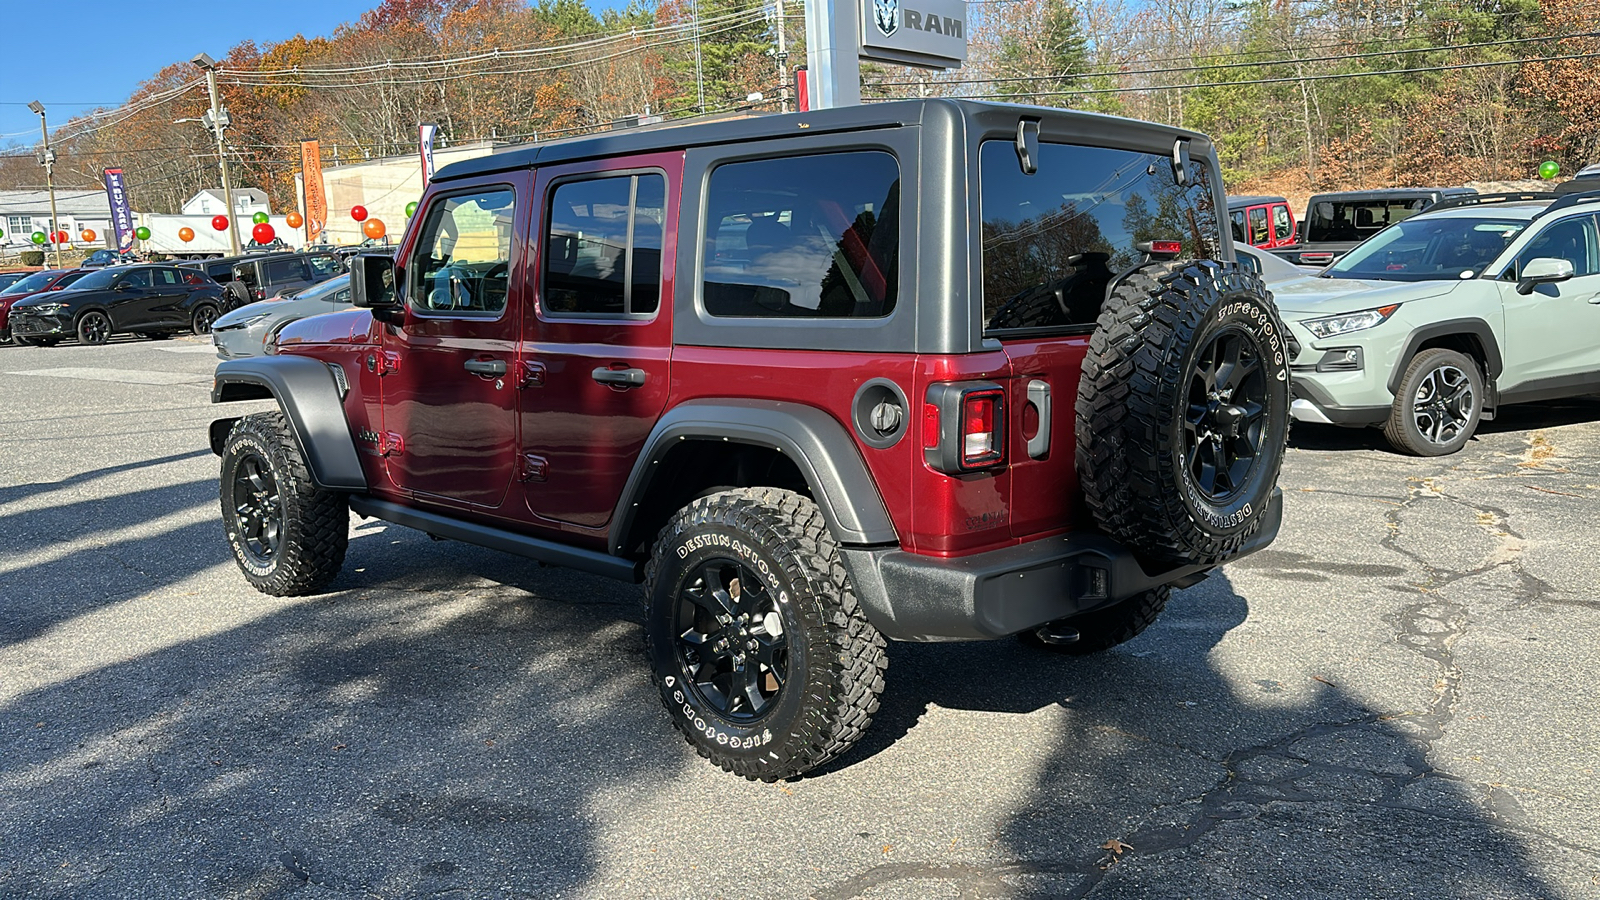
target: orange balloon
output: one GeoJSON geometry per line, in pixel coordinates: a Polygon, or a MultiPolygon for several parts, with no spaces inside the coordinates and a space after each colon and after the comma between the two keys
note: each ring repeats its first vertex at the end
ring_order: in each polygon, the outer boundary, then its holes
{"type": "Polygon", "coordinates": [[[290,211],[285,218],[286,225],[290,228],[298,228],[302,226],[303,222],[303,218],[298,211],[290,211]]]}
{"type": "Polygon", "coordinates": [[[189,242],[193,240],[195,236],[195,233],[193,229],[186,226],[179,228],[178,235],[181,241],[185,242],[189,242]]]}
{"type": "Polygon", "coordinates": [[[91,243],[95,241],[96,235],[92,229],[86,229],[82,231],[81,236],[82,240],[87,243],[91,243]]]}
{"type": "Polygon", "coordinates": [[[386,229],[382,220],[375,218],[369,218],[363,222],[362,228],[363,232],[368,238],[375,239],[381,239],[386,233],[386,229]]]}

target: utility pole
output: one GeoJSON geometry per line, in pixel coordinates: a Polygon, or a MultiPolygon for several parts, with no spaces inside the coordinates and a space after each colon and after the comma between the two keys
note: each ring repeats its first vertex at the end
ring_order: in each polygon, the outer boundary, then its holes
{"type": "Polygon", "coordinates": [[[776,0],[777,52],[777,57],[780,91],[780,112],[789,113],[789,84],[787,68],[788,54],[786,48],[785,7],[785,0],[776,0]]]}
{"type": "Polygon", "coordinates": [[[224,108],[220,107],[215,75],[216,63],[209,55],[200,52],[191,62],[206,72],[210,103],[209,119],[206,123],[214,132],[228,219],[230,244],[232,255],[240,255],[242,251],[237,226],[233,196],[224,146],[223,133],[230,121],[224,108]]]}
{"type": "Polygon", "coordinates": [[[42,161],[46,170],[48,191],[50,204],[50,226],[49,243],[53,244],[55,249],[55,264],[58,269],[62,267],[60,242],[55,237],[60,230],[53,184],[53,165],[55,157],[49,145],[48,131],[46,121],[46,109],[38,100],[28,103],[28,109],[41,117],[41,130],[43,142],[42,161]]]}
{"type": "Polygon", "coordinates": [[[700,33],[700,17],[699,0],[694,0],[693,8],[694,24],[694,45],[698,101],[697,114],[704,115],[705,111],[705,102],[700,33]]]}

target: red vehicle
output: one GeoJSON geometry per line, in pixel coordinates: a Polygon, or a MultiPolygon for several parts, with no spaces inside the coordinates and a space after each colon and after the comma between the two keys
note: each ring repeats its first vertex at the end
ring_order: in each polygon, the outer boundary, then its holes
{"type": "Polygon", "coordinates": [[[929,99],[621,133],[519,149],[449,166],[434,178],[396,255],[353,260],[354,309],[290,323],[272,355],[220,363],[213,400],[278,399],[280,411],[213,422],[225,533],[245,578],[268,594],[324,591],[344,562],[349,511],[644,585],[647,656],[666,712],[695,750],[729,771],[765,781],[796,776],[844,752],[870,723],[887,670],[886,641],[981,640],[1012,636],[1067,653],[1097,652],[1140,634],[1177,588],[1273,540],[1281,517],[1276,481],[1290,414],[1284,332],[1257,276],[1233,263],[1214,148],[1202,134],[1068,111],[929,99]]]}
{"type": "Polygon", "coordinates": [[[1276,196],[1229,196],[1228,205],[1232,236],[1235,242],[1244,243],[1263,249],[1277,249],[1296,245],[1298,238],[1298,226],[1287,199],[1276,196]]]}
{"type": "MultiPolygon", "coordinates": [[[[92,270],[83,269],[44,269],[30,274],[0,291],[0,344],[10,343],[13,339],[9,321],[11,307],[16,303],[42,293],[63,290],[92,270]]],[[[27,339],[17,339],[18,344],[26,343],[27,339]]]]}

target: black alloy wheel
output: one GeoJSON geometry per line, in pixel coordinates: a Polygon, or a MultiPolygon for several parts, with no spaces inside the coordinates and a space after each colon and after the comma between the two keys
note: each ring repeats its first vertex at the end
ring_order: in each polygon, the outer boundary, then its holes
{"type": "Polygon", "coordinates": [[[1249,483],[1251,470],[1261,454],[1268,385],[1261,349],[1253,335],[1242,328],[1230,327],[1217,331],[1197,355],[1188,390],[1188,405],[1184,421],[1183,462],[1194,484],[1210,503],[1226,503],[1249,483]]]}
{"type": "Polygon", "coordinates": [[[783,620],[770,589],[750,567],[730,558],[712,558],[701,563],[683,583],[673,621],[673,631],[677,636],[677,652],[688,687],[708,707],[733,722],[747,724],[762,717],[777,700],[789,676],[787,640],[784,633],[783,620]]]}
{"type": "Polygon", "coordinates": [[[219,317],[219,312],[216,306],[208,304],[203,304],[194,312],[192,327],[193,334],[204,335],[210,333],[214,323],[219,317]]]}
{"type": "Polygon", "coordinates": [[[270,567],[279,555],[284,521],[282,498],[269,461],[257,453],[248,453],[238,462],[231,484],[231,502],[237,516],[239,531],[238,548],[257,566],[270,567]]]}
{"type": "Polygon", "coordinates": [[[77,335],[80,343],[88,345],[103,345],[110,339],[112,328],[110,320],[104,313],[97,311],[88,311],[80,318],[77,327],[77,335]]]}

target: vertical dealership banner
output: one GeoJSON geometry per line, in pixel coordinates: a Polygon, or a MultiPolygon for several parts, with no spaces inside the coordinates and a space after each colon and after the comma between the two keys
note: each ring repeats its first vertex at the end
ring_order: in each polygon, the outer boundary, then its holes
{"type": "Polygon", "coordinates": [[[438,129],[438,125],[431,123],[426,123],[419,126],[419,145],[422,169],[422,186],[425,190],[435,171],[433,152],[434,142],[438,129]]]}
{"type": "Polygon", "coordinates": [[[305,201],[305,223],[307,243],[315,243],[318,235],[324,230],[327,220],[327,203],[320,159],[320,150],[318,141],[304,141],[302,145],[302,176],[305,201]]]}
{"type": "Polygon", "coordinates": [[[119,168],[108,168],[103,171],[109,207],[118,250],[127,251],[132,249],[135,237],[135,228],[124,184],[123,171],[119,168]]]}

